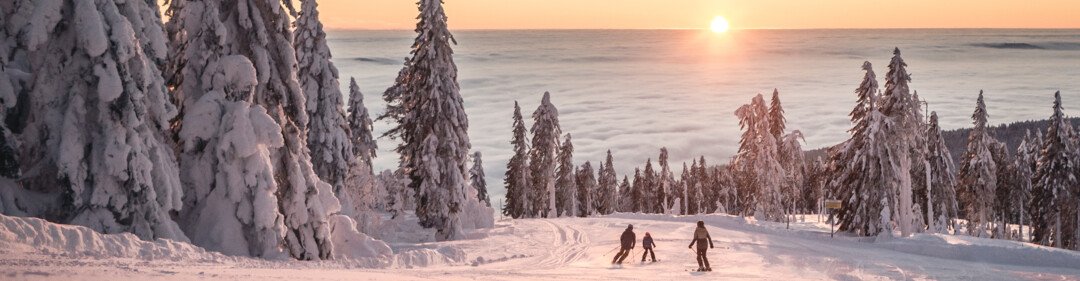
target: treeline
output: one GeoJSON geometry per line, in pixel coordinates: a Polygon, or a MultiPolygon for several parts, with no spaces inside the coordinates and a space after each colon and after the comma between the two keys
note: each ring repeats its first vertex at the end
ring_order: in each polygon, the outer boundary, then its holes
{"type": "MultiPolygon", "coordinates": [[[[651,159],[635,171],[631,182],[626,175],[619,185],[610,180],[616,176],[604,174],[605,182],[594,188],[588,179],[575,187],[571,181],[554,181],[535,177],[555,178],[554,163],[544,160],[558,153],[561,163],[569,163],[569,135],[562,151],[552,143],[559,139],[543,129],[544,104],[534,115],[533,146],[529,149],[519,111],[515,108],[514,155],[509,165],[506,179],[508,191],[504,213],[515,218],[559,216],[566,207],[614,192],[615,203],[571,213],[580,216],[615,212],[667,213],[678,214],[725,213],[774,221],[790,221],[791,214],[821,212],[824,199],[839,199],[843,206],[834,214],[840,230],[863,236],[907,236],[921,232],[957,234],[1027,241],[1067,249],[1080,249],[1080,140],[1075,120],[1064,117],[1060,94],[1055,92],[1049,120],[1041,122],[1024,122],[991,129],[982,91],[975,102],[973,128],[945,134],[940,128],[936,111],[924,117],[918,92],[912,91],[906,63],[897,48],[888,65],[882,88],[870,62],[863,62],[864,77],[855,91],[857,101],[851,112],[850,138],[810,161],[802,148],[800,131],[785,132],[785,121],[778,91],[774,91],[770,103],[760,94],[735,112],[743,132],[737,154],[725,165],[709,166],[703,156],[684,168],[677,179],[667,163],[667,150],[662,148],[656,165],[651,159]],[[572,187],[589,196],[545,203],[547,194],[572,187]]],[[[611,169],[611,153],[600,169],[602,174],[611,169]]]]}

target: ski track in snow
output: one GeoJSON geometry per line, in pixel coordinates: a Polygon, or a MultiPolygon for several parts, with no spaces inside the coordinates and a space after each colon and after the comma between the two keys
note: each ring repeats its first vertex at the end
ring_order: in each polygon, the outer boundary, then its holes
{"type": "Polygon", "coordinates": [[[0,226],[0,280],[44,280],[53,279],[102,280],[128,279],[171,280],[215,279],[360,280],[673,280],[681,279],[720,280],[736,279],[801,280],[1080,280],[1080,253],[1015,242],[954,236],[928,235],[874,242],[872,238],[839,235],[829,239],[827,224],[817,222],[815,216],[807,216],[807,222],[792,223],[791,230],[780,224],[722,215],[686,216],[617,214],[598,218],[527,219],[499,221],[495,228],[471,231],[472,239],[437,243],[395,243],[393,262],[366,260],[311,262],[266,260],[224,256],[184,244],[165,241],[143,242],[130,235],[104,235],[82,231],[78,227],[43,224],[47,227],[35,234],[34,227],[11,228],[12,225],[43,225],[41,221],[25,224],[11,222],[30,219],[3,217],[8,223],[0,226]],[[611,265],[620,233],[632,223],[639,242],[646,232],[651,232],[656,244],[657,263],[640,263],[642,250],[639,244],[621,267],[611,265]],[[693,251],[686,248],[696,220],[705,220],[716,247],[708,252],[714,272],[694,272],[697,266],[693,251]],[[94,247],[110,247],[97,240],[125,246],[125,251],[101,251],[94,247]],[[170,251],[152,255],[139,254],[149,250],[160,251],[170,251]],[[69,245],[78,245],[74,252],[64,252],[69,245]]]}

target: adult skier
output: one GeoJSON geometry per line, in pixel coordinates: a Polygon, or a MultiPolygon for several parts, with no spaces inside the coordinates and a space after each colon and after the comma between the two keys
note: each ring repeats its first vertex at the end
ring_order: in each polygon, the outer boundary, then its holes
{"type": "Polygon", "coordinates": [[[653,249],[655,247],[655,243],[654,243],[650,233],[646,232],[644,236],[642,245],[644,250],[641,262],[645,262],[647,255],[651,255],[651,262],[656,262],[656,258],[653,249]]]}
{"type": "Polygon", "coordinates": [[[627,228],[622,234],[620,239],[621,245],[620,244],[621,249],[614,258],[612,262],[614,264],[621,264],[627,258],[631,251],[634,247],[636,242],[636,236],[633,230],[632,224],[628,224],[627,228]]]}
{"type": "Polygon", "coordinates": [[[703,221],[697,221],[697,227],[694,232],[693,239],[688,248],[693,249],[694,245],[697,244],[697,249],[696,253],[699,266],[698,271],[712,271],[707,258],[707,249],[713,248],[713,243],[711,237],[706,229],[703,221]],[[704,247],[707,240],[708,242],[709,248],[704,247]]]}

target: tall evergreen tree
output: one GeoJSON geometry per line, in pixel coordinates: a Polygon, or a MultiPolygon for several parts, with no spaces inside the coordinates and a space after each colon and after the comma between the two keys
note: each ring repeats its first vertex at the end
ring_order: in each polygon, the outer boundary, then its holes
{"type": "Polygon", "coordinates": [[[370,168],[360,166],[359,159],[355,157],[351,134],[343,106],[344,102],[340,88],[337,69],[331,61],[331,55],[319,16],[316,0],[302,0],[300,13],[295,24],[296,30],[294,44],[298,66],[297,74],[300,88],[306,98],[306,106],[308,118],[307,146],[312,156],[311,165],[318,177],[331,185],[336,196],[340,199],[343,209],[351,215],[363,203],[357,202],[361,192],[358,187],[359,176],[350,178],[353,174],[352,169],[364,169],[367,176],[371,173],[370,168]]]}
{"type": "Polygon", "coordinates": [[[659,178],[651,162],[651,158],[648,158],[645,167],[643,171],[641,187],[642,197],[641,201],[643,213],[659,213],[660,210],[658,186],[659,178]]]}
{"type": "Polygon", "coordinates": [[[774,88],[774,92],[772,93],[771,102],[769,108],[768,114],[769,126],[770,124],[769,130],[775,139],[782,139],[786,126],[786,119],[784,116],[784,111],[779,96],[778,89],[774,88]]]}
{"type": "Polygon", "coordinates": [[[525,126],[519,105],[515,100],[514,106],[512,139],[510,143],[513,147],[514,153],[507,164],[507,169],[505,173],[504,181],[507,191],[502,212],[504,216],[509,216],[513,218],[520,218],[527,217],[528,203],[529,181],[528,150],[525,126]]]}
{"type": "Polygon", "coordinates": [[[1010,195],[1008,205],[1012,206],[1012,211],[1016,214],[1017,224],[1020,227],[1018,232],[1021,236],[1016,238],[1022,241],[1027,241],[1028,237],[1024,236],[1024,226],[1030,222],[1029,217],[1030,204],[1032,197],[1034,175],[1037,168],[1037,164],[1040,147],[1030,130],[1027,130],[1020,144],[1018,145],[1014,160],[1016,186],[1014,191],[1010,195]]]}
{"type": "Polygon", "coordinates": [[[998,143],[989,134],[987,123],[988,116],[982,92],[980,90],[975,111],[972,116],[974,127],[969,135],[967,149],[962,160],[959,172],[960,186],[960,191],[959,197],[965,216],[968,221],[968,231],[970,235],[982,237],[990,228],[994,214],[993,208],[994,204],[994,196],[998,182],[998,164],[995,160],[992,149],[998,143]]]}
{"type": "Polygon", "coordinates": [[[619,212],[633,212],[632,203],[633,194],[632,187],[629,180],[627,176],[624,175],[624,177],[618,188],[619,196],[619,212]]]}
{"type": "Polygon", "coordinates": [[[530,203],[532,207],[530,211],[533,216],[540,217],[555,216],[555,180],[556,156],[559,144],[559,137],[561,133],[558,118],[558,111],[550,100],[550,93],[545,91],[540,105],[532,115],[534,122],[530,131],[532,135],[532,144],[529,156],[529,165],[531,177],[530,203]]]}
{"type": "Polygon", "coordinates": [[[477,190],[477,200],[484,204],[485,207],[491,207],[490,199],[488,194],[483,163],[482,160],[482,155],[480,151],[477,151],[472,154],[473,163],[469,172],[470,181],[470,185],[477,190]]]}
{"type": "Polygon", "coordinates": [[[467,183],[467,158],[470,146],[468,134],[468,123],[457,79],[457,69],[452,57],[453,52],[451,44],[456,42],[447,27],[447,20],[441,0],[421,0],[419,4],[419,21],[415,30],[418,34],[412,47],[412,57],[408,59],[395,84],[384,93],[384,98],[389,105],[382,118],[389,119],[398,123],[386,133],[400,139],[400,144],[395,149],[400,155],[400,166],[407,174],[410,181],[409,186],[416,191],[417,201],[416,214],[422,227],[436,229],[436,240],[455,239],[460,233],[461,227],[458,220],[464,188],[467,183]]]}
{"type": "MultiPolygon", "coordinates": [[[[17,179],[25,188],[52,196],[50,200],[27,201],[10,207],[26,215],[42,217],[55,222],[80,225],[105,233],[129,232],[144,240],[163,238],[184,241],[189,240],[169,214],[181,209],[183,189],[178,177],[178,166],[165,133],[178,111],[168,97],[160,65],[167,53],[157,6],[145,1],[40,1],[12,0],[0,4],[0,54],[0,119],[6,119],[0,127],[0,176],[17,179]]],[[[3,198],[8,202],[17,202],[18,198],[3,198]]]]}
{"type": "Polygon", "coordinates": [[[353,150],[354,157],[358,157],[373,175],[372,166],[372,160],[376,157],[377,143],[373,136],[373,128],[371,119],[368,110],[365,105],[363,96],[356,82],[355,78],[350,78],[349,91],[349,97],[347,113],[347,119],[353,150]]]}
{"type": "MultiPolygon", "coordinates": [[[[683,164],[682,171],[680,175],[679,186],[682,192],[681,200],[682,204],[681,208],[682,212],[680,215],[686,215],[695,214],[697,208],[691,209],[693,205],[692,203],[691,205],[693,192],[691,181],[692,182],[691,176],[686,163],[684,161],[683,164]]],[[[696,165],[696,160],[693,160],[695,163],[696,165]]]]}
{"type": "Polygon", "coordinates": [[[917,202],[924,206],[927,224],[930,231],[940,233],[948,234],[950,230],[956,228],[954,219],[958,217],[958,208],[956,194],[955,166],[942,136],[936,112],[931,112],[927,135],[928,142],[927,161],[930,168],[929,182],[931,187],[927,195],[921,197],[927,202],[917,202]]]}
{"type": "Polygon", "coordinates": [[[640,168],[635,168],[634,177],[632,183],[630,187],[630,207],[629,212],[638,213],[642,213],[646,212],[644,205],[645,195],[643,191],[644,187],[644,183],[642,177],[640,168]]]}
{"type": "Polygon", "coordinates": [[[666,147],[661,147],[660,154],[658,159],[660,167],[660,172],[658,180],[658,198],[661,205],[661,213],[668,213],[672,209],[675,197],[674,190],[674,177],[672,172],[668,163],[668,151],[666,147]]]}
{"type": "Polygon", "coordinates": [[[595,208],[598,213],[603,215],[610,214],[618,210],[618,200],[617,189],[618,181],[613,163],[613,158],[610,150],[608,150],[605,160],[601,165],[600,170],[597,176],[598,196],[594,196],[595,208]]]}
{"type": "MultiPolygon", "coordinates": [[[[255,66],[257,81],[253,92],[231,91],[227,97],[228,101],[249,101],[262,107],[280,127],[280,135],[284,138],[282,146],[271,149],[269,157],[276,184],[278,210],[283,216],[286,229],[283,240],[288,253],[297,259],[323,259],[331,257],[330,227],[327,216],[337,211],[339,205],[329,185],[321,180],[313,170],[307,144],[308,117],[306,107],[306,100],[297,80],[297,58],[293,45],[290,17],[294,10],[290,1],[255,1],[251,0],[217,1],[171,0],[168,12],[171,16],[166,28],[170,38],[171,55],[167,74],[174,97],[181,103],[185,118],[177,127],[182,131],[193,122],[201,122],[201,119],[189,119],[187,108],[199,102],[206,94],[226,85],[209,78],[216,73],[230,73],[246,63],[239,60],[228,60],[232,65],[213,66],[224,57],[237,55],[244,56],[255,66]]],[[[193,195],[184,203],[198,207],[213,189],[226,187],[227,183],[209,176],[213,163],[207,157],[213,153],[209,147],[200,143],[208,138],[188,139],[181,138],[186,151],[181,154],[181,178],[193,195]]],[[[220,215],[212,209],[185,208],[193,222],[203,215],[220,215]]],[[[239,74],[229,74],[235,77],[244,77],[239,74]]]]}
{"type": "Polygon", "coordinates": [[[912,167],[911,153],[917,140],[915,136],[919,135],[920,122],[918,102],[911,96],[908,83],[912,80],[906,69],[907,65],[902,58],[900,50],[896,47],[885,78],[885,88],[880,100],[880,111],[888,120],[880,124],[882,132],[887,137],[881,138],[884,149],[881,155],[889,161],[881,162],[885,186],[889,188],[886,194],[888,207],[891,213],[890,217],[898,226],[902,236],[907,237],[915,231],[913,206],[911,173],[912,167]]]}
{"type": "Polygon", "coordinates": [[[577,179],[578,177],[575,171],[576,167],[573,163],[573,145],[571,141],[571,135],[567,133],[564,141],[557,154],[556,187],[557,202],[556,203],[556,216],[577,216],[578,205],[587,203],[576,199],[581,199],[576,194],[579,192],[577,179]]]}
{"type": "Polygon", "coordinates": [[[740,120],[740,127],[744,130],[740,143],[740,148],[732,162],[732,166],[738,167],[741,171],[750,175],[743,184],[751,187],[754,193],[750,198],[752,203],[753,215],[759,219],[764,220],[782,221],[786,219],[786,211],[783,204],[785,195],[784,190],[786,175],[778,154],[778,142],[770,131],[771,126],[768,118],[768,109],[765,105],[762,95],[758,94],[752,100],[750,104],[743,105],[734,113],[740,120]]]}
{"type": "Polygon", "coordinates": [[[577,195],[576,199],[577,205],[576,215],[579,217],[587,217],[595,214],[593,193],[597,187],[597,183],[591,163],[587,161],[580,168],[577,172],[577,195]]]}
{"type": "Polygon", "coordinates": [[[1031,215],[1032,221],[1032,242],[1054,247],[1075,249],[1077,241],[1071,235],[1076,229],[1069,229],[1065,226],[1076,217],[1070,215],[1070,211],[1075,212],[1074,206],[1075,194],[1070,194],[1073,188],[1080,184],[1075,174],[1076,170],[1080,164],[1076,162],[1080,159],[1075,153],[1072,128],[1066,121],[1063,111],[1060,92],[1056,92],[1054,98],[1053,111],[1042,146],[1035,175],[1033,179],[1034,185],[1031,215]]]}
{"type": "Polygon", "coordinates": [[[887,226],[881,224],[881,214],[886,205],[880,203],[886,196],[886,190],[881,168],[883,158],[880,154],[883,140],[878,137],[884,137],[880,125],[885,117],[878,111],[877,100],[878,83],[871,64],[865,61],[861,67],[865,72],[864,78],[855,92],[858,98],[856,105],[850,114],[853,128],[849,130],[851,138],[829,151],[828,173],[831,178],[827,186],[836,192],[836,197],[842,201],[842,205],[836,214],[840,230],[867,236],[875,236],[887,226]]]}

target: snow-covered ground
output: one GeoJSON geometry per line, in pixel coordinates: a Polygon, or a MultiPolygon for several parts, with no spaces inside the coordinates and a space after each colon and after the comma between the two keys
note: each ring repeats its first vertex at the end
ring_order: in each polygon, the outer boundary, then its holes
{"type": "Polygon", "coordinates": [[[432,279],[541,280],[615,279],[619,280],[732,279],[766,279],[777,280],[810,279],[871,280],[879,279],[1052,280],[1080,280],[1080,253],[1010,241],[983,239],[962,236],[922,235],[885,241],[843,236],[829,237],[827,224],[817,222],[816,215],[785,229],[783,224],[765,223],[724,215],[686,216],[616,214],[597,218],[528,219],[499,221],[495,228],[470,233],[470,240],[434,243],[391,243],[395,253],[392,260],[362,260],[311,262],[263,260],[226,256],[186,244],[167,241],[144,242],[129,234],[102,235],[81,227],[51,224],[38,219],[0,216],[0,280],[64,279],[85,280],[189,279],[336,280],[428,280],[432,279]],[[633,224],[639,238],[649,231],[656,241],[658,263],[640,263],[640,247],[624,266],[614,268],[611,263],[618,236],[627,224],[633,224]],[[691,272],[696,266],[693,254],[687,247],[696,220],[704,220],[717,245],[709,254],[714,271],[709,273],[691,272]]]}

